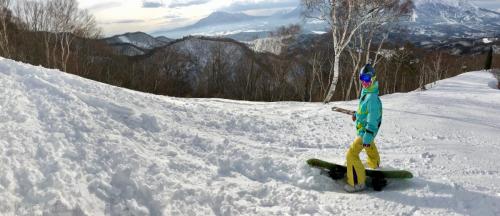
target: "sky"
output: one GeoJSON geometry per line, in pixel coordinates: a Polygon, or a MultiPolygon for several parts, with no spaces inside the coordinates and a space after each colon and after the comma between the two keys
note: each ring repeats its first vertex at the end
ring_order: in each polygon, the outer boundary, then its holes
{"type": "MultiPolygon", "coordinates": [[[[160,29],[171,29],[190,25],[216,11],[241,12],[253,15],[266,15],[280,11],[291,10],[297,6],[300,0],[79,0],[80,8],[87,9],[95,16],[100,27],[102,28],[104,36],[110,36],[123,33],[139,31],[148,32],[153,32],[160,29]]],[[[500,12],[500,0],[470,0],[481,7],[500,12]]]]}
{"type": "Polygon", "coordinates": [[[171,29],[181,27],[192,24],[216,11],[243,12],[252,15],[266,15],[283,10],[292,10],[299,4],[299,0],[78,0],[81,9],[86,9],[95,16],[100,27],[102,28],[104,36],[109,36],[122,33],[139,31],[150,32],[160,29],[171,29]]]}

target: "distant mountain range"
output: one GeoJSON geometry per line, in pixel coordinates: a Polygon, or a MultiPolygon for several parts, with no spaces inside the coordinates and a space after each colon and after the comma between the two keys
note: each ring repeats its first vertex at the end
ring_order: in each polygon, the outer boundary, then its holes
{"type": "MultiPolygon", "coordinates": [[[[404,23],[413,35],[423,35],[441,37],[471,37],[479,34],[492,33],[496,31],[500,31],[500,13],[492,10],[481,8],[466,0],[414,0],[415,8],[409,20],[404,23]]],[[[160,30],[153,32],[153,35],[161,36],[162,35],[172,38],[179,38],[189,35],[222,36],[231,38],[242,41],[247,41],[255,39],[257,37],[264,37],[270,32],[276,30],[279,26],[294,24],[301,24],[305,34],[316,33],[324,33],[328,27],[325,23],[312,20],[303,20],[301,16],[302,7],[298,7],[292,11],[279,13],[268,16],[253,16],[242,13],[215,12],[192,25],[180,28],[167,30],[160,30]]]]}
{"type": "Polygon", "coordinates": [[[487,34],[493,34],[498,31],[500,34],[500,13],[487,9],[481,8],[466,0],[414,0],[415,4],[415,8],[410,21],[406,23],[410,30],[417,35],[424,35],[440,37],[453,37],[457,38],[464,37],[472,37],[487,34]]]}
{"type": "Polygon", "coordinates": [[[202,28],[208,26],[224,24],[235,23],[249,21],[257,20],[265,18],[265,17],[256,16],[252,16],[242,13],[234,13],[218,12],[214,12],[207,17],[200,20],[194,24],[183,29],[191,29],[202,28]]]}
{"type": "Polygon", "coordinates": [[[253,16],[242,13],[214,12],[207,17],[200,20],[192,25],[180,28],[168,30],[161,30],[153,32],[153,35],[164,35],[171,38],[180,38],[184,36],[191,35],[216,36],[224,36],[239,40],[247,41],[256,37],[264,36],[281,26],[293,24],[300,24],[304,27],[304,32],[308,32],[325,31],[326,27],[323,23],[311,22],[304,22],[300,15],[301,11],[301,8],[297,8],[287,12],[281,12],[268,16],[253,16]]]}
{"type": "MultiPolygon", "coordinates": [[[[157,48],[166,46],[176,42],[172,38],[182,38],[188,35],[220,36],[244,42],[256,52],[268,52],[278,54],[282,51],[284,40],[277,38],[268,38],[268,33],[281,26],[300,23],[303,27],[303,34],[292,44],[287,44],[287,47],[302,47],[314,40],[316,33],[324,32],[327,28],[324,23],[301,20],[301,9],[297,8],[291,11],[274,14],[270,16],[253,16],[242,13],[215,12],[192,25],[177,29],[158,32],[154,33],[157,37],[141,32],[129,33],[102,39],[113,48],[117,54],[131,56],[144,55],[157,48]]],[[[401,42],[410,41],[421,47],[431,49],[445,49],[454,54],[476,52],[480,53],[489,48],[487,42],[483,46],[472,48],[464,43],[462,39],[475,38],[479,41],[483,38],[500,38],[500,13],[475,6],[475,5],[465,0],[414,0],[415,8],[409,19],[401,24],[408,28],[408,33],[393,33],[390,39],[394,42],[401,42]]],[[[482,44],[481,42],[476,43],[471,41],[470,43],[475,45],[482,44]]]]}
{"type": "Polygon", "coordinates": [[[118,35],[103,39],[103,41],[112,47],[116,53],[124,55],[131,56],[143,55],[152,49],[164,46],[173,40],[164,36],[154,37],[146,33],[142,32],[135,32],[133,33],[129,33],[118,35]]]}

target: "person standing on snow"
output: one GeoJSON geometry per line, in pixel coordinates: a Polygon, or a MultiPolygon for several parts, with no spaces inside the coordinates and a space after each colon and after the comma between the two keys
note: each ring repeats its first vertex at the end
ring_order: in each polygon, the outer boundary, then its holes
{"type": "Polygon", "coordinates": [[[375,70],[370,64],[367,64],[361,69],[359,78],[363,87],[359,102],[358,108],[356,112],[352,117],[356,124],[357,133],[357,137],[351,145],[346,155],[347,177],[347,183],[344,188],[346,192],[354,192],[364,190],[366,177],[365,168],[359,157],[360,152],[364,149],[366,152],[368,157],[367,162],[368,167],[375,169],[379,167],[380,163],[380,158],[374,139],[381,125],[382,117],[382,104],[378,95],[379,93],[379,88],[378,81],[376,81],[375,70]]]}

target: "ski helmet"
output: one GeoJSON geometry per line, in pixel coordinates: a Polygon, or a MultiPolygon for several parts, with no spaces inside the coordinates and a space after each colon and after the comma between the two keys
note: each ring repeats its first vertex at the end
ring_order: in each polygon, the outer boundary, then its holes
{"type": "Polygon", "coordinates": [[[362,81],[369,82],[371,82],[373,77],[375,77],[375,71],[371,64],[366,64],[360,71],[359,79],[362,81]]]}

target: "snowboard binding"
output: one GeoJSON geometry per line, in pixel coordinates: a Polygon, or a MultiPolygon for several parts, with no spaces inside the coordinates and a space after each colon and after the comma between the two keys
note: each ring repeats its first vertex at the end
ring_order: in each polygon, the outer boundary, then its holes
{"type": "Polygon", "coordinates": [[[346,169],[344,169],[341,167],[335,167],[331,169],[330,168],[328,174],[330,177],[331,178],[335,180],[339,180],[344,178],[346,173],[346,169]]]}
{"type": "Polygon", "coordinates": [[[383,188],[387,185],[387,181],[384,176],[383,174],[379,173],[372,177],[372,183],[371,181],[372,186],[375,191],[382,191],[383,188]]]}
{"type": "MultiPolygon", "coordinates": [[[[375,174],[377,175],[371,177],[367,179],[369,185],[376,191],[382,191],[385,186],[387,185],[387,181],[383,174],[375,174]]],[[[346,170],[343,170],[342,167],[338,167],[340,168],[327,169],[321,170],[321,174],[324,175],[328,176],[334,180],[340,180],[345,178],[346,170]]]]}

